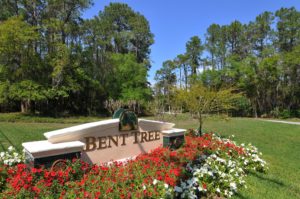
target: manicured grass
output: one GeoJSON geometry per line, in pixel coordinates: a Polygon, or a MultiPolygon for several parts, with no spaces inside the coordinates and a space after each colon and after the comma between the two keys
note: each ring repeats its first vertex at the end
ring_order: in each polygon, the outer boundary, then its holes
{"type": "MultiPolygon", "coordinates": [[[[232,118],[234,119],[223,120],[219,118],[212,118],[205,121],[204,126],[204,130],[216,132],[222,136],[228,136],[234,134],[238,143],[251,143],[258,147],[263,154],[263,158],[268,162],[270,170],[265,174],[251,173],[247,179],[248,183],[248,189],[241,190],[236,198],[259,198],[263,199],[268,198],[300,198],[300,125],[293,125],[260,121],[252,119],[232,118]]],[[[0,122],[0,152],[12,144],[21,150],[21,143],[27,141],[39,140],[44,139],[43,133],[49,131],[73,125],[75,124],[49,123],[20,123],[0,122]]],[[[197,128],[197,121],[186,116],[178,116],[176,119],[172,118],[163,118],[167,120],[175,121],[177,128],[197,128]]],[[[61,122],[59,119],[57,122],[61,122]]]]}
{"type": "Polygon", "coordinates": [[[73,124],[48,123],[16,123],[4,122],[0,122],[0,151],[2,151],[6,150],[10,146],[14,146],[17,150],[22,151],[22,146],[20,145],[24,142],[40,140],[45,140],[43,133],[53,130],[70,126],[73,124]]]}

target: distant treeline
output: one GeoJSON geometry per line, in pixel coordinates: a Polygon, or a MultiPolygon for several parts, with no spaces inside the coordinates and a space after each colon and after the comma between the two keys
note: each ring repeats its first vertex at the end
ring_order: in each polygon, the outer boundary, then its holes
{"type": "Polygon", "coordinates": [[[254,21],[244,24],[238,21],[234,21],[228,25],[223,25],[213,24],[209,26],[206,33],[204,42],[197,36],[192,37],[186,44],[186,52],[177,56],[172,60],[168,60],[163,63],[163,67],[156,72],[155,98],[158,104],[164,104],[164,108],[174,106],[175,87],[184,89],[188,89],[193,82],[200,81],[205,86],[217,90],[223,88],[233,87],[246,96],[238,101],[238,110],[234,111],[233,114],[243,116],[262,116],[289,117],[293,116],[300,117],[300,12],[293,8],[282,8],[274,13],[270,12],[265,12],[257,16],[254,21]]]}
{"type": "Polygon", "coordinates": [[[115,101],[121,102],[135,107],[151,99],[152,93],[147,78],[147,73],[150,67],[149,55],[150,47],[154,41],[154,37],[150,30],[149,24],[145,17],[139,13],[132,10],[128,5],[119,3],[112,3],[105,7],[98,15],[91,19],[82,19],[82,12],[93,4],[90,0],[32,0],[26,1],[10,0],[0,0],[0,112],[18,111],[51,115],[66,114],[97,114],[107,112],[115,101]]]}

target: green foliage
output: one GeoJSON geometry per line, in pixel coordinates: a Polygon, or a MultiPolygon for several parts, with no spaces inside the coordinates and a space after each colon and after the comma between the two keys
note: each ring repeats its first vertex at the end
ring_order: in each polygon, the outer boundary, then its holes
{"type": "Polygon", "coordinates": [[[196,75],[198,67],[200,66],[200,62],[201,60],[200,58],[202,53],[204,49],[204,47],[201,42],[200,38],[197,36],[193,36],[186,44],[186,55],[188,56],[188,60],[191,67],[192,75],[196,75]]]}
{"type": "Polygon", "coordinates": [[[34,57],[33,42],[39,37],[36,33],[36,27],[31,26],[23,21],[21,17],[13,17],[0,24],[0,82],[7,80],[11,82],[16,82],[20,80],[24,79],[33,75],[32,72],[35,66],[30,67],[31,61],[33,61],[32,56],[34,57]]]}
{"type": "Polygon", "coordinates": [[[125,101],[132,100],[141,101],[150,97],[150,90],[147,86],[147,69],[143,63],[137,63],[135,60],[135,56],[131,54],[121,55],[123,54],[114,54],[111,59],[112,59],[112,64],[114,67],[113,75],[111,80],[111,84],[113,87],[109,90],[110,96],[115,99],[121,99],[125,101]]]}
{"type": "Polygon", "coordinates": [[[283,110],[279,113],[279,117],[283,119],[286,119],[291,117],[291,112],[289,110],[285,109],[283,110]]]}
{"type": "Polygon", "coordinates": [[[161,106],[162,110],[159,110],[163,112],[164,112],[166,107],[169,112],[170,110],[172,97],[174,94],[174,87],[176,83],[176,75],[173,70],[176,67],[174,62],[170,60],[163,62],[163,66],[160,70],[156,71],[155,78],[157,82],[155,86],[154,90],[156,97],[156,101],[158,106],[161,106]]]}
{"type": "Polygon", "coordinates": [[[9,90],[10,98],[10,99],[17,100],[28,100],[39,101],[45,99],[45,94],[44,96],[40,85],[32,81],[28,80],[25,80],[14,84],[10,86],[10,92],[9,90]]]}
{"type": "Polygon", "coordinates": [[[300,44],[300,22],[299,24],[300,18],[300,13],[294,8],[296,7],[292,7],[290,8],[282,8],[275,13],[275,14],[278,19],[277,25],[278,33],[278,41],[279,49],[282,51],[290,51],[296,46],[300,44]]]}
{"type": "Polygon", "coordinates": [[[198,119],[199,123],[199,132],[202,132],[203,121],[204,117],[208,115],[213,113],[224,112],[236,108],[236,103],[234,102],[242,96],[238,93],[234,93],[234,89],[230,88],[231,89],[226,89],[216,90],[205,87],[200,83],[195,83],[197,84],[193,84],[189,90],[178,90],[176,98],[179,103],[182,103],[185,108],[198,119]]]}
{"type": "MultiPolygon", "coordinates": [[[[295,116],[300,106],[300,88],[299,83],[300,78],[299,69],[300,63],[299,59],[300,47],[300,12],[293,7],[289,8],[282,8],[274,13],[270,12],[264,12],[257,16],[254,21],[244,24],[238,21],[234,21],[227,25],[223,25],[213,24],[209,26],[205,35],[205,48],[203,49],[199,38],[196,36],[187,42],[187,48],[185,53],[177,55],[174,60],[175,66],[169,73],[174,73],[179,81],[175,87],[182,88],[182,80],[184,83],[184,87],[187,91],[196,80],[200,80],[205,87],[216,89],[234,87],[240,92],[244,93],[247,99],[239,102],[240,110],[228,111],[234,115],[245,116],[269,116],[280,115],[273,110],[288,110],[291,112],[290,116],[295,116]],[[195,75],[200,66],[202,66],[202,70],[199,70],[199,74],[195,75]],[[203,50],[205,53],[206,57],[201,56],[203,50]]],[[[162,80],[157,81],[158,87],[162,80]]]]}
{"type": "Polygon", "coordinates": [[[43,1],[0,1],[0,30],[0,110],[17,111],[54,115],[83,114],[95,114],[106,111],[103,105],[107,99],[130,101],[135,101],[139,106],[150,98],[151,94],[147,79],[147,73],[150,67],[149,55],[151,46],[154,42],[148,21],[144,16],[130,8],[127,4],[117,3],[111,3],[94,18],[87,20],[81,18],[82,12],[92,4],[91,0],[69,0],[63,1],[51,0],[43,1]]]}

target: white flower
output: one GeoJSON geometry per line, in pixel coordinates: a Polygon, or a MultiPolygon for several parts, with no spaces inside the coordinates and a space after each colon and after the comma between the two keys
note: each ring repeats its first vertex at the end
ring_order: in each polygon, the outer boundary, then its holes
{"type": "Polygon", "coordinates": [[[169,185],[165,183],[164,186],[167,190],[169,187],[169,185]]]}
{"type": "Polygon", "coordinates": [[[236,191],[237,188],[236,183],[232,182],[231,184],[230,182],[230,189],[236,191]]]}
{"type": "Polygon", "coordinates": [[[217,187],[216,192],[220,193],[220,189],[218,188],[217,187]]]}
{"type": "Polygon", "coordinates": [[[199,185],[198,189],[200,192],[204,190],[201,185],[200,187],[199,185]]]}
{"type": "Polygon", "coordinates": [[[155,179],[153,181],[153,185],[156,185],[158,181],[155,179]]]}
{"type": "Polygon", "coordinates": [[[225,178],[226,176],[225,172],[224,174],[223,172],[221,175],[221,178],[225,178]]]}
{"type": "Polygon", "coordinates": [[[181,186],[184,190],[186,188],[187,184],[185,182],[181,182],[181,186]]]}
{"type": "Polygon", "coordinates": [[[12,147],[11,145],[8,149],[8,151],[13,151],[14,149],[13,145],[12,147]]]}
{"type": "Polygon", "coordinates": [[[181,193],[183,191],[181,187],[175,186],[174,190],[179,193],[181,193]]]}
{"type": "Polygon", "coordinates": [[[143,186],[143,190],[146,190],[146,186],[144,184],[143,186]]]}

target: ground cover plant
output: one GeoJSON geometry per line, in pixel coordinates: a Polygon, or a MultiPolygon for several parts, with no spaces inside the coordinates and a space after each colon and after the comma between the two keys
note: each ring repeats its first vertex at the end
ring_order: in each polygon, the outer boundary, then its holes
{"type": "Polygon", "coordinates": [[[126,163],[115,163],[111,165],[89,165],[78,160],[73,160],[65,170],[53,171],[41,168],[35,169],[36,168],[29,169],[23,164],[18,164],[13,167],[2,166],[2,171],[7,178],[5,183],[2,184],[2,198],[9,198],[13,197],[18,198],[48,198],[51,196],[53,198],[180,198],[221,197],[231,197],[240,188],[245,186],[245,181],[244,177],[251,171],[266,172],[266,163],[261,158],[256,148],[251,145],[238,145],[234,142],[228,139],[222,139],[212,134],[206,134],[200,137],[195,137],[193,132],[186,137],[185,145],[176,151],[172,151],[167,148],[158,148],[147,154],[140,155],[137,158],[126,163]]]}

